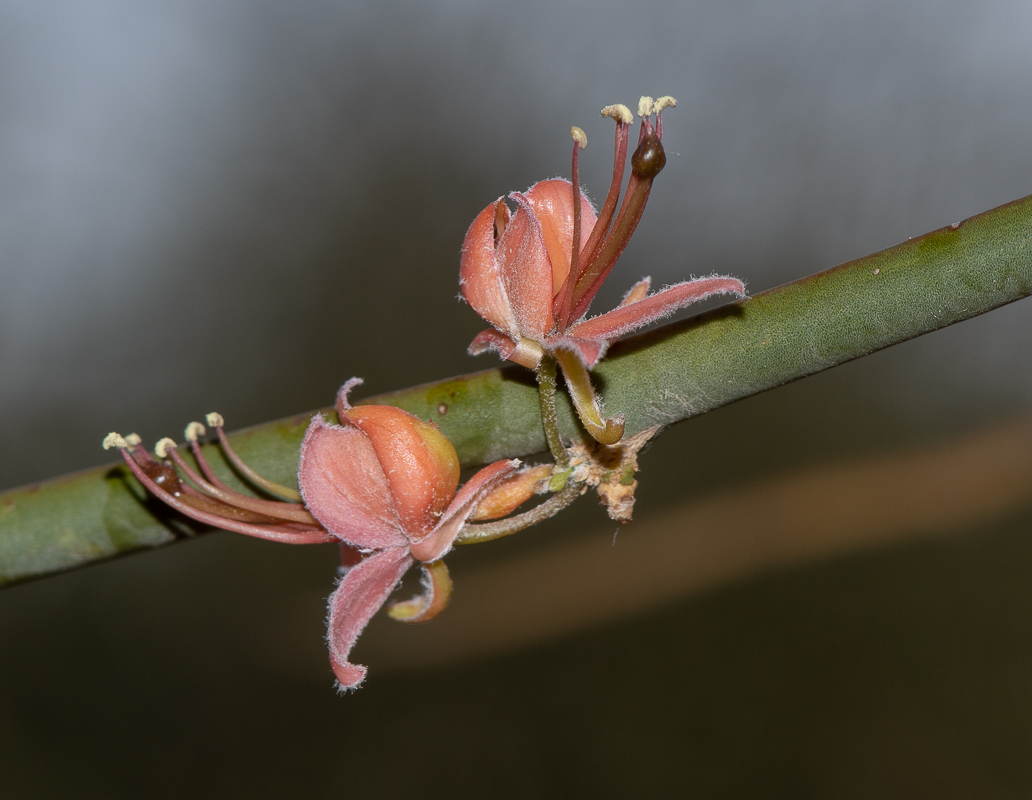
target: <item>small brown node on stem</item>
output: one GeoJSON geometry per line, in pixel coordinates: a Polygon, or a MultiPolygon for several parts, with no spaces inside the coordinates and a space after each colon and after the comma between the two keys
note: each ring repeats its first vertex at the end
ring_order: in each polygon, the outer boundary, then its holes
{"type": "Polygon", "coordinates": [[[607,446],[593,442],[588,445],[577,444],[570,448],[571,465],[574,469],[572,479],[595,488],[611,519],[623,523],[631,522],[638,483],[634,476],[638,469],[637,455],[649,440],[660,431],[661,426],[655,426],[621,440],[617,445],[607,446]]]}

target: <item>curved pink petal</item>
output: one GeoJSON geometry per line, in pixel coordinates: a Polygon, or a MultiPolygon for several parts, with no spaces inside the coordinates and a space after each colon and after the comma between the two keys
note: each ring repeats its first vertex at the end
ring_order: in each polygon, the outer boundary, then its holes
{"type": "Polygon", "coordinates": [[[505,219],[509,219],[508,209],[501,198],[487,206],[474,220],[467,232],[462,247],[460,271],[460,291],[468,303],[486,320],[500,329],[518,336],[518,328],[503,281],[496,254],[495,239],[495,226],[496,206],[501,203],[505,219]]]}
{"type": "Polygon", "coordinates": [[[408,545],[396,512],[388,481],[374,448],[367,435],[358,428],[327,424],[321,416],[316,416],[311,422],[301,447],[299,470],[299,483],[302,496],[309,510],[327,530],[359,548],[379,549],[408,545]]]}
{"type": "Polygon", "coordinates": [[[520,334],[538,340],[553,327],[552,303],[553,291],[552,266],[545,243],[542,227],[533,208],[522,194],[515,192],[509,196],[520,205],[498,243],[497,256],[503,281],[520,334]]]}
{"type": "Polygon", "coordinates": [[[496,462],[482,469],[470,478],[459,491],[443,515],[437,527],[427,536],[418,542],[412,544],[411,551],[415,558],[424,562],[436,561],[445,555],[451,548],[461,528],[478,503],[493,489],[504,480],[514,474],[521,464],[518,460],[496,462]]]}
{"type": "Polygon", "coordinates": [[[383,605],[413,561],[406,548],[391,548],[371,555],[347,571],[339,582],[329,601],[328,639],[331,662],[336,677],[343,689],[355,688],[361,683],[367,671],[366,667],[348,662],[348,657],[355,642],[371,618],[383,605]]]}
{"type": "Polygon", "coordinates": [[[468,348],[468,354],[477,355],[493,350],[502,358],[506,360],[516,347],[516,343],[509,337],[493,328],[489,328],[483,331],[474,338],[468,348]]]}
{"type": "MultiPolygon", "coordinates": [[[[556,295],[566,279],[570,268],[574,221],[573,216],[573,197],[572,182],[562,179],[552,179],[539,182],[530,188],[523,197],[532,210],[541,227],[542,237],[552,267],[552,297],[556,295]]],[[[596,221],[595,210],[582,191],[580,195],[581,201],[581,249],[586,244],[596,221]]]]}
{"type": "Polygon", "coordinates": [[[622,305],[613,310],[592,318],[580,321],[571,326],[567,331],[570,336],[586,339],[610,341],[647,325],[693,303],[718,294],[730,294],[740,298],[745,296],[745,286],[739,279],[723,276],[710,276],[677,284],[640,300],[622,305]]]}

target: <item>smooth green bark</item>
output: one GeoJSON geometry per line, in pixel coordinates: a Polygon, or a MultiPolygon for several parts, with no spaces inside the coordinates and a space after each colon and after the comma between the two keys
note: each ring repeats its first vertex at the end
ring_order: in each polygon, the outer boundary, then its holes
{"type": "MultiPolygon", "coordinates": [[[[1031,196],[878,253],[704,314],[618,343],[592,374],[610,414],[625,413],[627,435],[658,424],[670,424],[996,308],[1032,294],[1032,200],[1031,196]]],[[[40,576],[133,550],[164,545],[194,530],[154,501],[149,500],[123,467],[107,466],[0,494],[0,584],[40,576]]],[[[439,423],[467,466],[546,450],[533,373],[515,366],[466,375],[364,400],[393,404],[439,423]]],[[[272,480],[296,486],[297,450],[310,413],[241,431],[230,437],[241,456],[272,480]]],[[[567,396],[560,393],[559,424],[566,436],[579,435],[567,396]]]]}

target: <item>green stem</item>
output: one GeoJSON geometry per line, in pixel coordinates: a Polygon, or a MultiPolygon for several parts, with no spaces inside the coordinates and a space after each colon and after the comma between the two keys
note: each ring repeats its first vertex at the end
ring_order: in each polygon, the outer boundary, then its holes
{"type": "Polygon", "coordinates": [[[546,353],[542,358],[536,370],[540,405],[541,423],[549,449],[557,466],[561,468],[568,468],[569,460],[558,427],[558,419],[556,409],[557,371],[556,360],[546,353]]]}
{"type": "MultiPolygon", "coordinates": [[[[657,425],[668,425],[988,311],[1032,294],[1032,197],[1028,197],[835,268],[762,293],[744,301],[616,343],[591,375],[611,410],[625,415],[627,436],[657,425]]],[[[123,465],[109,465],[0,494],[0,585],[47,575],[127,552],[170,544],[192,527],[159,503],[149,501],[123,465]]],[[[435,382],[362,401],[396,405],[424,419],[433,419],[455,446],[464,467],[545,451],[539,393],[523,369],[513,365],[435,382]]],[[[298,449],[311,413],[233,433],[229,438],[241,458],[272,480],[290,486],[296,479],[298,449]]],[[[572,438],[585,436],[564,393],[557,399],[558,432],[572,438]]],[[[206,444],[205,453],[224,483],[244,489],[216,449],[206,444]]]]}

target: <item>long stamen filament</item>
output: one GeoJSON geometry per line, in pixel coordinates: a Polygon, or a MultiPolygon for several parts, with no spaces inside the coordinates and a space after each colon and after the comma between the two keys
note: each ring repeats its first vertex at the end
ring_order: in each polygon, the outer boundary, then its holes
{"type": "Polygon", "coordinates": [[[302,501],[300,493],[296,490],[282,485],[265,478],[256,472],[243,461],[231,446],[224,431],[221,415],[212,413],[207,416],[208,424],[215,430],[224,453],[238,471],[254,484],[272,493],[298,503],[302,501]]]}
{"type": "Polygon", "coordinates": [[[272,525],[263,525],[243,522],[200,509],[187,502],[184,497],[173,494],[158,485],[136,460],[127,447],[119,448],[124,461],[136,477],[150,493],[174,509],[188,517],[204,524],[258,538],[295,544],[326,543],[336,541],[336,537],[321,529],[315,530],[272,525]]]}
{"type": "MultiPolygon", "coordinates": [[[[178,469],[205,494],[228,505],[287,521],[309,526],[319,527],[319,523],[307,510],[297,504],[265,500],[246,496],[234,491],[217,479],[210,482],[194,471],[178,451],[178,447],[173,442],[164,447],[168,457],[172,459],[178,469]]],[[[199,446],[193,451],[198,463],[209,467],[206,473],[210,471],[210,467],[202,455],[199,446]]]]}

